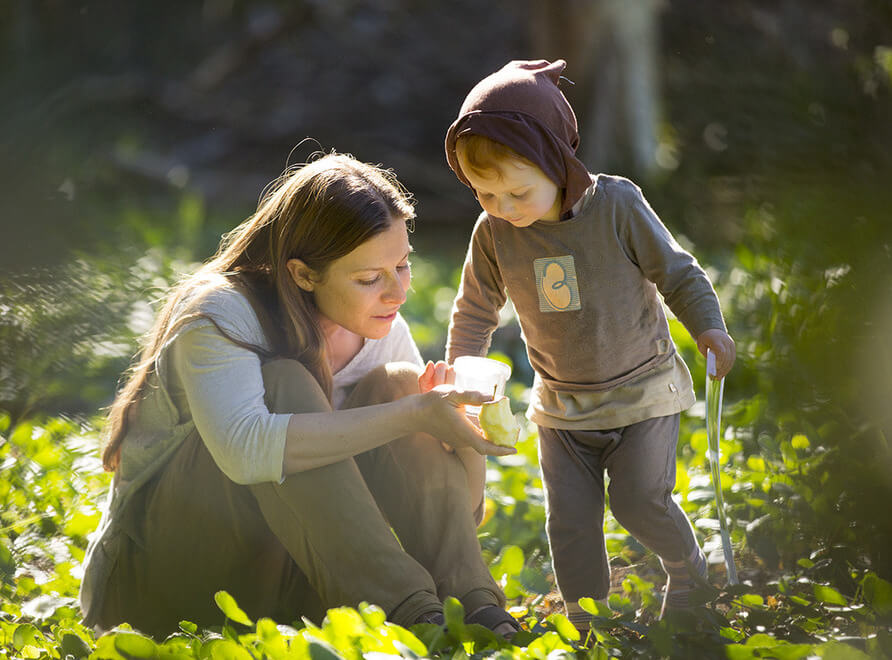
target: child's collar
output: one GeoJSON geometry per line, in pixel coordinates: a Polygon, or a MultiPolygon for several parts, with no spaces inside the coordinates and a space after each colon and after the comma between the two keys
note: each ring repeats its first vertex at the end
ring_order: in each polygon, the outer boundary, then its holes
{"type": "Polygon", "coordinates": [[[594,187],[594,181],[593,181],[576,203],[562,216],[560,220],[563,221],[571,219],[575,217],[580,213],[590,197],[594,187]]]}

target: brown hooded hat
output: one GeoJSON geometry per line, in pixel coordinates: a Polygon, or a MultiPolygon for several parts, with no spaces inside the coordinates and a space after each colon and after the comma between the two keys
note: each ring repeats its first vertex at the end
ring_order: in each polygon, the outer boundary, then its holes
{"type": "Polygon", "coordinates": [[[448,129],[445,142],[447,161],[459,179],[473,189],[461,169],[456,156],[456,141],[461,135],[476,134],[492,139],[510,148],[538,166],[564,193],[561,215],[569,211],[592,183],[586,166],[574,155],[579,142],[576,117],[568,101],[558,87],[560,75],[567,63],[562,59],[552,63],[545,60],[514,60],[482,80],[469,92],[460,110],[458,118],[448,129]]]}

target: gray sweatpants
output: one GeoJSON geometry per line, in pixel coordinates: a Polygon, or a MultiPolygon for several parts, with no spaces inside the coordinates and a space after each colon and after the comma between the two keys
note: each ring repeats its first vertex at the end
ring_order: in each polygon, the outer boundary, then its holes
{"type": "Polygon", "coordinates": [[[692,527],[684,513],[671,496],[675,483],[676,448],[679,426],[679,414],[649,420],[618,429],[590,431],[572,431],[539,427],[539,458],[546,498],[546,527],[557,585],[565,602],[574,603],[581,597],[606,598],[610,584],[610,573],[603,529],[605,502],[605,469],[610,478],[608,490],[611,510],[617,521],[644,545],[666,560],[679,561],[689,557],[698,545],[692,527]]]}
{"type": "MultiPolygon", "coordinates": [[[[125,620],[146,633],[162,636],[176,629],[178,620],[187,619],[202,625],[220,625],[224,617],[214,604],[214,592],[227,589],[251,618],[269,616],[285,624],[305,616],[319,623],[327,608],[367,601],[383,607],[391,621],[408,626],[420,615],[439,608],[446,595],[460,599],[468,612],[488,604],[504,604],[504,597],[481,556],[464,467],[456,454],[446,452],[438,441],[425,434],[410,435],[349,459],[289,476],[283,482],[242,486],[228,479],[217,466],[197,432],[188,438],[158,475],[136,494],[127,512],[125,545],[111,576],[100,616],[100,625],[105,629],[125,620]]],[[[265,364],[263,374],[270,411],[299,413],[331,410],[318,383],[301,364],[289,359],[265,364]]],[[[417,367],[405,364],[377,368],[356,385],[345,407],[382,403],[417,391],[417,367]]]]}

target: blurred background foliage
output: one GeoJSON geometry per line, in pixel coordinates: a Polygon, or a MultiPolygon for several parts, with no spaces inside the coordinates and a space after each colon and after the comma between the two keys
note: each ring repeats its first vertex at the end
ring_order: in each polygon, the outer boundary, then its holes
{"type": "MultiPolygon", "coordinates": [[[[46,418],[95,427],[166,286],[212,253],[221,235],[251,213],[266,182],[316,150],[338,149],[393,168],[417,199],[413,293],[404,311],[426,358],[440,358],[463,251],[476,214],[474,199],[449,171],[442,153],[442,137],[471,85],[512,58],[567,58],[567,92],[579,114],[582,156],[591,169],[626,175],[638,182],[666,224],[706,267],[717,287],[740,358],[726,385],[725,498],[747,579],[774,583],[798,569],[854,598],[861,591],[852,571],[869,570],[892,581],[892,452],[892,217],[892,4],[885,0],[756,1],[704,4],[693,0],[436,2],[432,0],[207,0],[192,3],[19,0],[0,4],[0,224],[0,405],[7,453],[16,428],[46,418]]],[[[489,481],[493,505],[481,539],[493,562],[515,567],[519,547],[526,572],[505,569],[523,592],[547,593],[547,561],[533,435],[513,461],[494,462],[489,481]]],[[[717,552],[701,407],[685,415],[679,453],[679,493],[712,553],[717,552]]],[[[510,391],[520,412],[532,375],[509,309],[492,347],[515,367],[510,391]]],[[[618,565],[641,560],[644,551],[608,518],[611,548],[618,565]]],[[[673,322],[673,332],[703,396],[703,361],[683,329],[673,322]]],[[[6,521],[0,539],[12,548],[22,529],[6,521]]]]}

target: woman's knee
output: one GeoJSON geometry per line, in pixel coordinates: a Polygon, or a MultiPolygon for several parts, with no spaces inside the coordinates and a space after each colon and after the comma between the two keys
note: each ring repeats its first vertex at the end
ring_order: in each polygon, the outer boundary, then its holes
{"type": "Polygon", "coordinates": [[[380,371],[377,375],[385,391],[390,392],[395,399],[420,392],[418,380],[421,370],[417,365],[407,362],[391,362],[380,366],[380,371]]]}
{"type": "Polygon", "coordinates": [[[272,413],[292,413],[323,412],[331,410],[331,404],[321,386],[307,367],[297,360],[289,359],[274,359],[262,365],[262,374],[265,391],[265,402],[272,413]]]}
{"type": "Polygon", "coordinates": [[[411,362],[390,362],[374,368],[357,383],[348,400],[347,407],[355,407],[392,401],[410,395],[419,393],[418,379],[421,372],[421,368],[411,362]]]}

